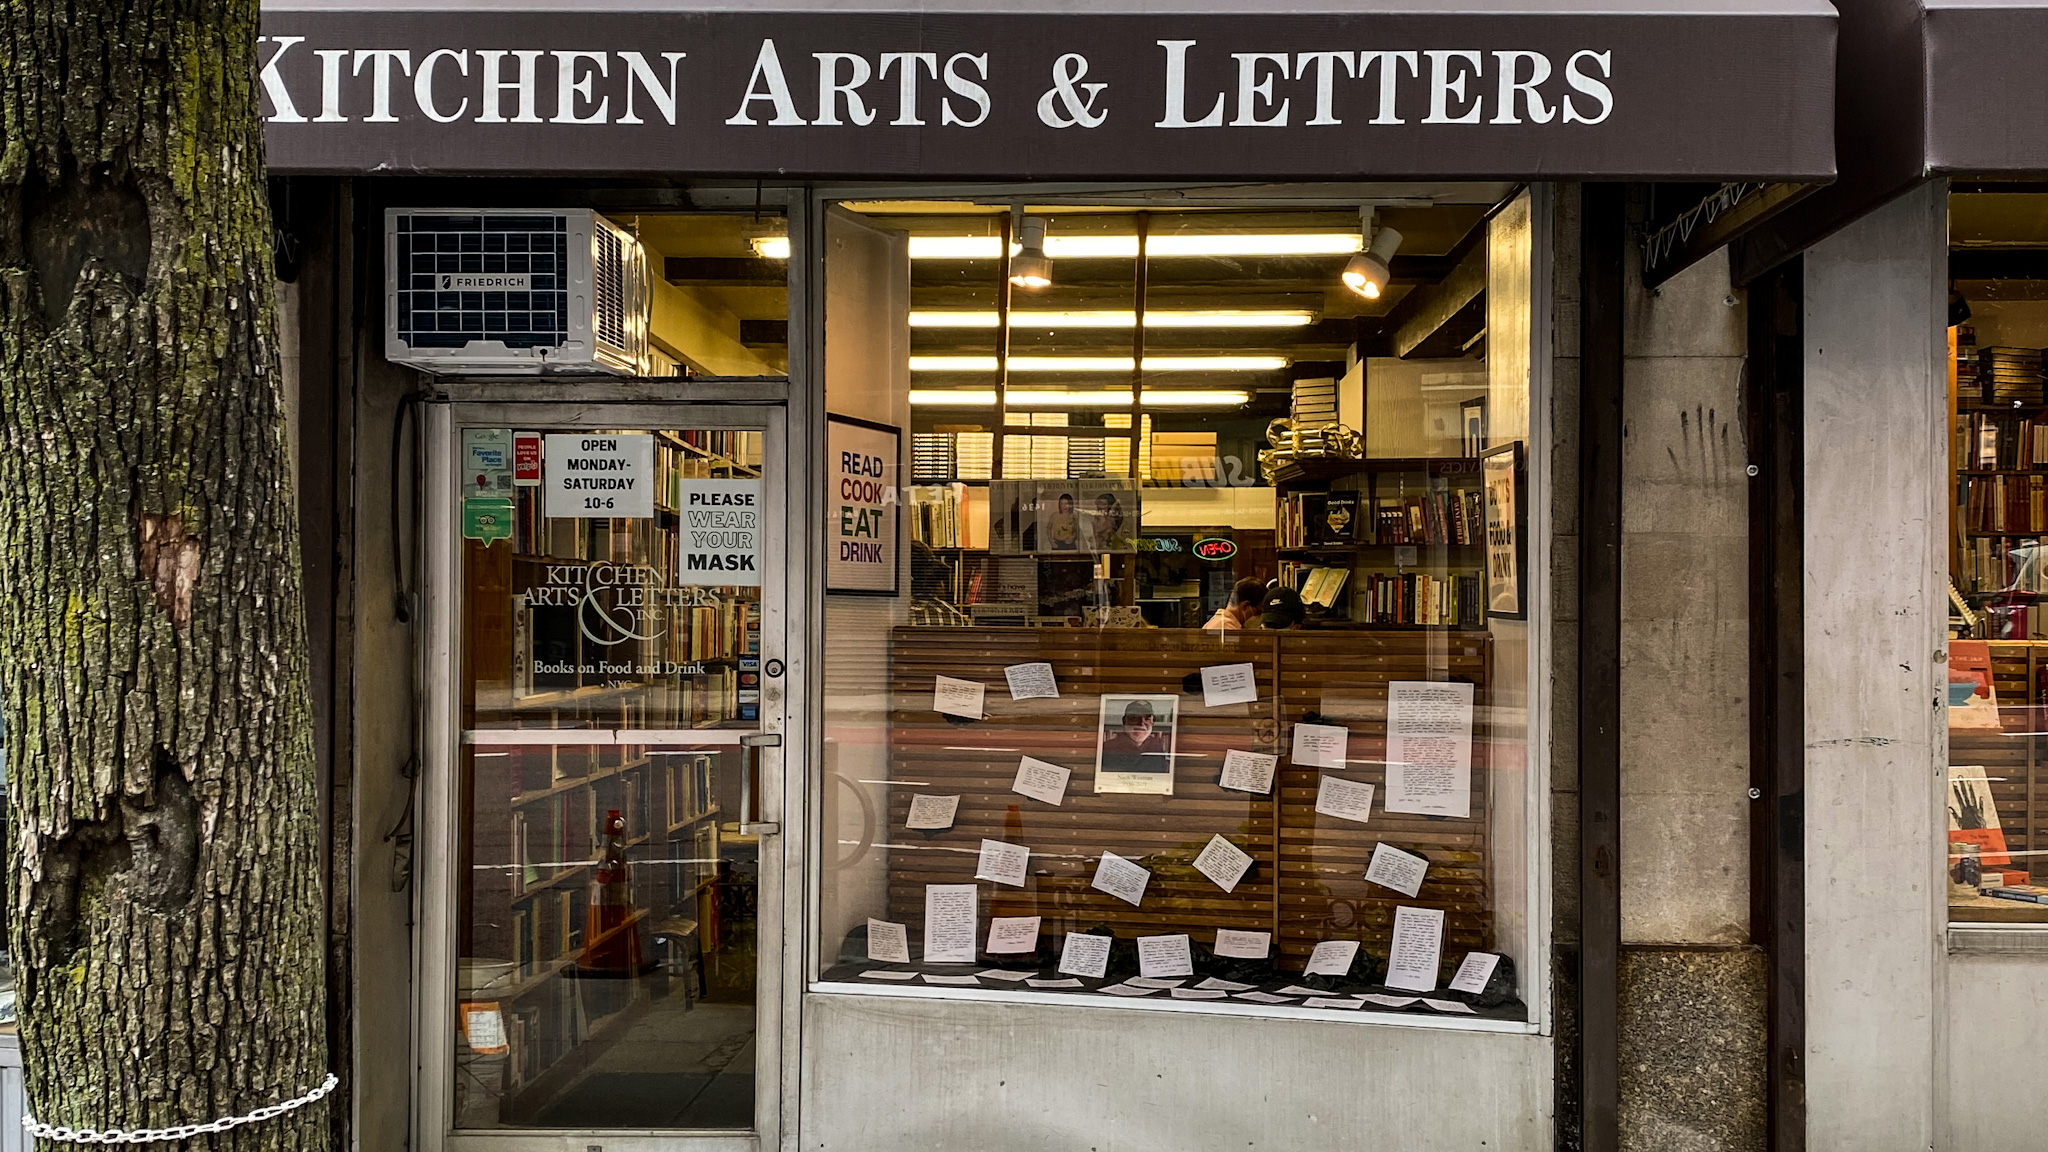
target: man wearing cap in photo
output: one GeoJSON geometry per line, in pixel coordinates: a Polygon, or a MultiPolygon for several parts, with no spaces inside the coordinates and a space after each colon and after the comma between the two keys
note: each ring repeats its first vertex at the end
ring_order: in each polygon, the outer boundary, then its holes
{"type": "Polygon", "coordinates": [[[1102,748],[1101,767],[1105,772],[1166,772],[1170,770],[1168,742],[1163,734],[1155,731],[1155,716],[1152,702],[1144,700],[1136,700],[1127,705],[1123,714],[1121,730],[1112,733],[1105,738],[1102,748]]]}

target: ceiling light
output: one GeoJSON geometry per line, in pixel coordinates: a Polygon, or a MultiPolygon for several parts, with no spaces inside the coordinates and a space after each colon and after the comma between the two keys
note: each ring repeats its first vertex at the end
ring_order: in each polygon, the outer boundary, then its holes
{"type": "Polygon", "coordinates": [[[1401,233],[1389,227],[1382,227],[1373,232],[1371,209],[1367,209],[1363,218],[1366,231],[1374,236],[1370,250],[1358,253],[1348,262],[1341,275],[1342,282],[1350,290],[1367,299],[1379,299],[1391,278],[1391,262],[1402,241],[1401,233]]]}
{"type": "MultiPolygon", "coordinates": [[[[1360,233],[1266,234],[1181,234],[1149,236],[1145,250],[1150,257],[1295,256],[1340,255],[1358,252],[1364,246],[1360,233]]],[[[1001,257],[1002,241],[996,236],[913,235],[909,239],[909,255],[912,260],[987,260],[1001,257]]],[[[1139,238],[1131,234],[1091,234],[1046,236],[1043,250],[1051,259],[1108,258],[1136,258],[1139,238]]],[[[1022,244],[1012,243],[1012,254],[1022,251],[1022,244]]]]}
{"type": "MultiPolygon", "coordinates": [[[[1010,389],[1005,394],[1007,405],[1014,407],[1130,407],[1132,394],[1129,390],[1083,391],[1055,389],[1010,389]]],[[[1148,390],[1142,396],[1142,407],[1223,407],[1240,406],[1250,401],[1250,393],[1242,390],[1148,390]]],[[[913,389],[910,393],[910,404],[919,407],[990,408],[997,404],[994,390],[913,389]]]]}
{"type": "MultiPolygon", "coordinates": [[[[1314,312],[1289,310],[1148,310],[1145,319],[1146,328],[1279,328],[1308,326],[1315,322],[1314,312]]],[[[1017,310],[1009,312],[1009,324],[1012,329],[1102,328],[1131,328],[1135,322],[1135,311],[1053,311],[1017,310]]],[[[908,322],[912,328],[955,328],[992,329],[999,326],[999,312],[970,310],[946,311],[911,311],[908,322]]]]}
{"type": "Polygon", "coordinates": [[[1021,206],[1016,210],[1020,248],[1011,258],[1009,264],[1009,281],[1012,285],[1029,290],[1040,290],[1052,284],[1052,265],[1045,250],[1046,238],[1046,226],[1043,217],[1025,217],[1021,206]]]}
{"type": "Polygon", "coordinates": [[[788,260],[790,253],[790,241],[787,235],[749,236],[748,241],[757,258],[771,260],[788,260]]]}
{"type": "MultiPolygon", "coordinates": [[[[1185,371],[1208,372],[1274,371],[1285,369],[1290,361],[1282,356],[1223,355],[1147,356],[1144,361],[1145,371],[1185,371]]],[[[1134,367],[1131,357],[1055,356],[1012,356],[1008,362],[1011,372],[1128,372],[1134,367]]],[[[999,368],[997,357],[972,355],[950,356],[910,356],[909,365],[912,372],[994,372],[999,368]]]]}

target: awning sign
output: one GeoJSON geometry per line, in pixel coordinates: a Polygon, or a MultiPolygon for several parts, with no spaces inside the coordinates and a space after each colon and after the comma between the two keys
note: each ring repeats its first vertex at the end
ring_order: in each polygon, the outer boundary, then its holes
{"type": "Polygon", "coordinates": [[[679,481],[680,551],[677,581],[680,585],[761,587],[762,487],[759,480],[721,480],[687,479],[679,481]]]}
{"type": "Polygon", "coordinates": [[[653,516],[653,435],[589,432],[545,435],[546,514],[551,517],[578,518],[648,518],[653,516]]]}

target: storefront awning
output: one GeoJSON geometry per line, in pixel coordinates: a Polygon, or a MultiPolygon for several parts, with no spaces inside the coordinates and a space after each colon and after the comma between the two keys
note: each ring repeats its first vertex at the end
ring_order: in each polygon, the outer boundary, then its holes
{"type": "Polygon", "coordinates": [[[2042,79],[2043,60],[2048,58],[2048,4],[2037,0],[1925,0],[1922,27],[1926,92],[1925,170],[1930,174],[1957,173],[2048,172],[2048,86],[2042,79]]]}
{"type": "Polygon", "coordinates": [[[852,178],[1577,178],[1830,180],[1835,11],[1821,0],[1636,0],[1636,7],[1593,0],[1407,0],[1265,4],[1180,0],[1169,11],[1144,0],[908,3],[899,11],[831,0],[713,1],[696,6],[646,0],[442,0],[431,7],[380,0],[276,0],[265,5],[260,52],[270,166],[277,172],[817,176],[852,178]]]}

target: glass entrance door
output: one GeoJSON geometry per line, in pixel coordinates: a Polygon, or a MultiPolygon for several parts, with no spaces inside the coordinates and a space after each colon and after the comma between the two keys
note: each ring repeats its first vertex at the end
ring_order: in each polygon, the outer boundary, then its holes
{"type": "Polygon", "coordinates": [[[781,502],[782,421],[777,408],[453,406],[438,434],[446,474],[429,478],[442,505],[437,614],[447,645],[427,688],[446,735],[447,771],[434,777],[440,841],[421,844],[440,948],[421,978],[441,1007],[426,1010],[422,1048],[440,1067],[421,1095],[436,1097],[428,1147],[557,1147],[572,1133],[604,1147],[772,1146],[780,1044],[770,1028],[780,945],[778,845],[782,722],[781,502]]]}

